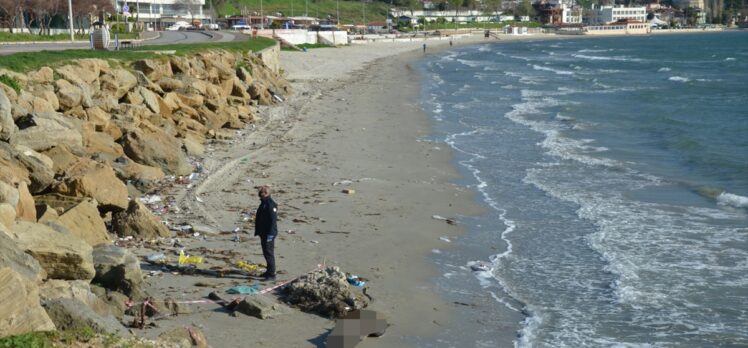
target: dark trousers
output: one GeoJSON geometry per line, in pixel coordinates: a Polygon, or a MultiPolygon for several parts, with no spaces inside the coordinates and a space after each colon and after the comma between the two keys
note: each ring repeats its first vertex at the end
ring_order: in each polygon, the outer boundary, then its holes
{"type": "Polygon", "coordinates": [[[266,236],[260,236],[263,255],[266,261],[267,269],[267,275],[276,275],[275,263],[274,250],[274,245],[275,239],[269,242],[268,242],[266,236]]]}

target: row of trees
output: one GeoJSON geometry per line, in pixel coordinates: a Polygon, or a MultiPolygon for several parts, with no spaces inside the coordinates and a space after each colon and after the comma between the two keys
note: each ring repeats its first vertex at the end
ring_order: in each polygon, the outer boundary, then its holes
{"type": "MultiPolygon", "coordinates": [[[[0,0],[0,25],[7,28],[12,32],[17,28],[24,28],[31,32],[37,31],[38,34],[49,34],[51,26],[54,20],[61,21],[67,20],[68,8],[68,0],[0,0]]],[[[108,0],[73,0],[72,2],[74,21],[78,28],[83,28],[85,23],[102,11],[113,11],[112,1],[108,0]]]]}

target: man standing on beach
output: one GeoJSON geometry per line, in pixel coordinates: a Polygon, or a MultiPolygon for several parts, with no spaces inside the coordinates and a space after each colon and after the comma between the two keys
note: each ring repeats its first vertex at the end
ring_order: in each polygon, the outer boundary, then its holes
{"type": "Polygon", "coordinates": [[[258,193],[261,203],[256,212],[255,217],[255,235],[260,237],[263,254],[266,261],[267,268],[266,272],[261,276],[268,280],[274,280],[276,275],[274,251],[274,242],[277,235],[277,205],[271,197],[271,190],[269,186],[264,185],[259,188],[258,193]]]}
{"type": "Polygon", "coordinates": [[[423,52],[426,53],[426,45],[427,47],[426,43],[423,43],[423,52]]]}

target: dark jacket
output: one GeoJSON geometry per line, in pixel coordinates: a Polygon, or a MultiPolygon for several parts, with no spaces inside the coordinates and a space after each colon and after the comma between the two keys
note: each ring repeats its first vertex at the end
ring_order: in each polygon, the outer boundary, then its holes
{"type": "Polygon", "coordinates": [[[256,212],[255,219],[255,236],[277,236],[277,204],[270,197],[261,199],[261,203],[256,212]]]}

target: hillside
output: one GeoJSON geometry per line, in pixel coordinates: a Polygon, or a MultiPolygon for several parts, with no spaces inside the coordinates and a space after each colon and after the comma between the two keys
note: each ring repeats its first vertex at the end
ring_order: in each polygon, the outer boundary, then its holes
{"type": "Polygon", "coordinates": [[[390,4],[381,2],[371,1],[364,3],[360,1],[310,0],[227,0],[220,4],[216,5],[216,10],[218,15],[242,15],[244,9],[251,13],[253,12],[260,13],[260,4],[262,1],[262,10],[265,15],[273,15],[280,13],[285,16],[301,16],[306,15],[321,18],[336,18],[337,11],[339,11],[341,23],[359,23],[363,22],[364,5],[366,14],[366,21],[384,21],[390,4]]]}

